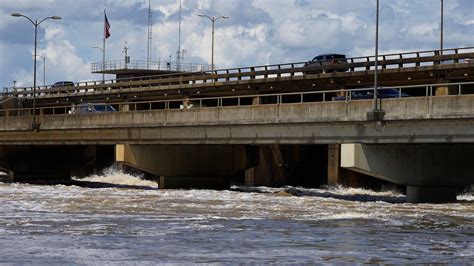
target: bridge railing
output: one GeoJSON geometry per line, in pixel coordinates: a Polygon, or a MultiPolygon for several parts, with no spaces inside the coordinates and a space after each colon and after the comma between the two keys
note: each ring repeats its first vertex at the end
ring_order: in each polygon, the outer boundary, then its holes
{"type": "MultiPolygon", "coordinates": [[[[356,92],[366,92],[374,88],[363,88],[361,89],[337,90],[327,90],[304,92],[265,94],[215,97],[187,98],[164,100],[120,102],[120,103],[109,102],[103,103],[112,106],[119,112],[147,111],[167,109],[177,109],[200,108],[235,106],[249,106],[273,104],[298,104],[323,102],[347,102],[355,100],[362,100],[359,98],[353,99],[356,92]]],[[[384,87],[380,89],[397,89],[398,95],[391,95],[390,98],[423,97],[432,97],[436,96],[436,90],[442,88],[449,90],[449,95],[474,95],[474,82],[430,84],[410,86],[384,87]]],[[[73,111],[76,106],[71,104],[59,106],[34,108],[38,116],[61,115],[89,115],[85,113],[78,114],[73,111]]],[[[20,109],[0,109],[0,117],[10,117],[33,116],[33,108],[22,108],[20,109]]]]}
{"type": "Polygon", "coordinates": [[[115,61],[97,62],[91,64],[91,69],[92,73],[100,73],[103,71],[109,71],[129,69],[140,70],[151,70],[172,71],[195,72],[201,72],[211,70],[209,65],[193,63],[164,62],[158,61],[159,62],[154,61],[150,62],[142,60],[131,60],[130,62],[126,62],[123,60],[113,60],[115,61]]]}
{"type": "MultiPolygon", "coordinates": [[[[195,84],[208,84],[213,85],[217,82],[224,82],[246,80],[263,79],[309,75],[323,75],[327,72],[337,72],[329,74],[336,74],[345,72],[364,71],[374,70],[375,56],[347,58],[347,63],[329,64],[322,62],[308,65],[304,62],[234,68],[213,70],[215,71],[194,72],[182,74],[173,74],[98,81],[87,81],[77,83],[70,87],[38,86],[35,94],[38,98],[75,96],[79,92],[86,95],[91,94],[105,94],[113,91],[117,93],[126,92],[131,88],[139,88],[143,91],[174,85],[195,84]]],[[[411,52],[380,55],[378,64],[380,69],[393,68],[416,67],[432,65],[438,65],[444,62],[454,64],[468,62],[466,59],[474,58],[474,47],[411,52]]],[[[17,97],[32,97],[33,87],[16,88],[13,94],[17,97]]],[[[471,60],[470,64],[474,64],[471,60]]]]}

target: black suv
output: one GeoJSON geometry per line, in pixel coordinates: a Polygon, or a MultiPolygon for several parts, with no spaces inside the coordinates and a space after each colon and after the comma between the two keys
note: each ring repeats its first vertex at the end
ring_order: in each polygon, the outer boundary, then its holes
{"type": "MultiPolygon", "coordinates": [[[[61,88],[73,87],[75,86],[73,82],[71,81],[59,81],[55,83],[51,86],[52,89],[61,88]]],[[[68,90],[66,91],[61,91],[61,93],[66,93],[70,92],[74,93],[75,91],[68,90]]]]}
{"type": "MultiPolygon", "coordinates": [[[[312,68],[312,67],[321,66],[331,65],[342,64],[346,64],[347,62],[346,56],[343,54],[322,54],[315,57],[310,61],[306,63],[305,62],[305,67],[312,68]]],[[[348,71],[348,68],[340,68],[335,70],[329,69],[323,70],[307,71],[304,73],[323,73],[336,71],[339,72],[343,72],[348,71]]]]}

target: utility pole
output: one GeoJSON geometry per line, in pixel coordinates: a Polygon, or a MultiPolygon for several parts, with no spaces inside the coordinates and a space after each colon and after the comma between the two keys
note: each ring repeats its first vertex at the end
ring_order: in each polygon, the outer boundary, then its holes
{"type": "Polygon", "coordinates": [[[181,0],[179,0],[179,19],[178,36],[178,45],[176,61],[176,70],[179,71],[180,71],[181,52],[181,23],[182,5],[181,0]]]}
{"type": "Polygon", "coordinates": [[[441,14],[440,31],[440,53],[442,56],[443,52],[443,36],[444,18],[444,0],[441,0],[441,14]]]}
{"type": "Polygon", "coordinates": [[[147,69],[150,69],[152,54],[152,28],[153,26],[152,17],[151,0],[149,0],[148,17],[148,35],[147,54],[147,69]]]}
{"type": "Polygon", "coordinates": [[[124,65],[126,70],[127,68],[127,64],[130,63],[130,57],[128,56],[128,52],[129,48],[127,47],[127,43],[125,40],[125,44],[124,47],[122,51],[124,54],[124,65]]]}

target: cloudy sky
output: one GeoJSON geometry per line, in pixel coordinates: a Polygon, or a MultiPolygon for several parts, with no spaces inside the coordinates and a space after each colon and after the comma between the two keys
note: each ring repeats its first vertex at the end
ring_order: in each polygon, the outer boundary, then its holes
{"type": "MultiPolygon", "coordinates": [[[[203,13],[212,16],[227,15],[229,19],[216,21],[215,65],[220,68],[305,61],[321,53],[343,53],[353,57],[374,54],[375,10],[375,0],[182,0],[182,47],[185,51],[183,62],[210,63],[211,39],[211,22],[196,15],[203,13]]],[[[0,0],[0,87],[11,87],[15,79],[19,87],[33,84],[33,61],[34,27],[27,19],[9,16],[16,11],[37,20],[54,15],[61,16],[63,20],[47,20],[38,27],[38,53],[46,57],[46,85],[61,80],[81,81],[88,80],[100,80],[102,76],[91,73],[91,62],[101,62],[101,51],[91,46],[102,46],[103,26],[103,9],[107,9],[111,35],[106,44],[107,60],[121,60],[124,43],[128,43],[131,60],[146,60],[147,46],[148,0],[0,0]]],[[[440,21],[440,0],[381,0],[380,33],[380,53],[435,49],[439,47],[440,21]]],[[[153,38],[152,61],[168,61],[170,54],[174,62],[177,49],[179,0],[151,0],[153,12],[153,38]]],[[[445,0],[445,48],[474,46],[474,0],[445,0]]],[[[43,84],[43,63],[41,58],[38,62],[38,83],[43,84]]]]}

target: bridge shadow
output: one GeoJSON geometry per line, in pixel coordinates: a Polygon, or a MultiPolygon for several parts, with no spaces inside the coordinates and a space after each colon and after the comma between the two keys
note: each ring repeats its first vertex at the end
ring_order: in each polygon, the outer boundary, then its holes
{"type": "Polygon", "coordinates": [[[344,194],[339,194],[333,191],[321,189],[311,189],[291,187],[283,187],[279,189],[270,190],[257,187],[233,187],[232,190],[241,192],[254,193],[260,193],[273,194],[281,196],[311,197],[330,198],[341,200],[359,202],[382,202],[391,203],[395,204],[406,203],[406,196],[386,195],[376,195],[360,193],[344,194]]]}
{"type": "MultiPolygon", "coordinates": [[[[14,183],[18,183],[34,185],[54,186],[58,185],[71,186],[76,186],[86,188],[93,188],[97,189],[106,188],[133,189],[140,190],[157,190],[158,188],[147,186],[137,185],[117,184],[101,182],[92,181],[70,180],[64,180],[36,181],[32,180],[34,181],[30,181],[14,182],[14,183]]],[[[13,182],[9,180],[7,176],[0,175],[0,183],[13,183],[13,182]]]]}
{"type": "Polygon", "coordinates": [[[158,188],[147,186],[137,185],[117,184],[100,182],[92,181],[87,181],[73,180],[72,184],[71,185],[88,188],[115,188],[128,189],[149,190],[157,190],[158,188]]]}

